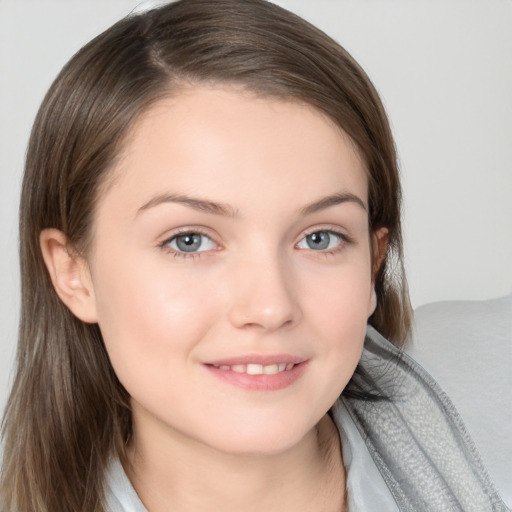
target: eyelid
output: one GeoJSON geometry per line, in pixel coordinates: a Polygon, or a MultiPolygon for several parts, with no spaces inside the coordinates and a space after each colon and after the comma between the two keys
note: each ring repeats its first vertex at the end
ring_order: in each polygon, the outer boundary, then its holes
{"type": "Polygon", "coordinates": [[[188,226],[183,226],[176,228],[168,230],[164,234],[159,237],[160,241],[157,245],[163,245],[168,242],[172,239],[180,235],[187,234],[198,234],[203,235],[211,239],[216,243],[220,245],[216,240],[219,238],[211,229],[200,225],[192,225],[188,226]]]}
{"type": "Polygon", "coordinates": [[[314,233],[321,232],[326,232],[333,233],[337,235],[346,241],[352,241],[352,238],[340,227],[332,225],[324,225],[320,224],[322,225],[317,225],[307,229],[302,232],[300,236],[298,241],[300,241],[304,238],[314,233]]]}
{"type": "Polygon", "coordinates": [[[298,241],[296,242],[295,247],[301,250],[305,250],[314,253],[326,255],[335,253],[343,249],[344,246],[348,244],[353,243],[353,239],[342,230],[341,228],[330,225],[322,225],[318,226],[315,226],[308,229],[302,233],[298,241]],[[298,247],[298,244],[302,242],[305,238],[315,233],[319,233],[320,232],[324,232],[335,235],[340,238],[340,243],[331,249],[317,250],[312,249],[308,248],[304,248],[298,247]]]}
{"type": "Polygon", "coordinates": [[[211,234],[210,230],[201,226],[184,226],[174,230],[169,234],[168,234],[158,243],[158,247],[172,254],[176,257],[191,258],[196,258],[204,255],[212,251],[219,250],[222,246],[217,241],[217,237],[211,234]],[[188,252],[181,251],[174,248],[170,247],[170,243],[176,238],[186,234],[197,234],[208,238],[216,247],[213,249],[209,249],[200,251],[188,252]]]}

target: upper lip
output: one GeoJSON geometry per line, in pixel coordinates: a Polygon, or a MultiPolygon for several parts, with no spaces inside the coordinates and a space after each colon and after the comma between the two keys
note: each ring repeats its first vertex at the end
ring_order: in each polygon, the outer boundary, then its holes
{"type": "Polygon", "coordinates": [[[205,364],[217,366],[232,366],[236,365],[259,364],[263,366],[272,365],[281,363],[290,364],[298,364],[307,360],[307,358],[288,354],[248,354],[239,356],[205,362],[205,364]]]}

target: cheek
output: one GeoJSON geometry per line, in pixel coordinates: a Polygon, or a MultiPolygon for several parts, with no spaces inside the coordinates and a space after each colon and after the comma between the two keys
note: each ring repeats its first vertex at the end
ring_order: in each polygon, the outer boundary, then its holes
{"type": "Polygon", "coordinates": [[[352,373],[359,360],[365,335],[367,322],[367,310],[365,297],[361,296],[359,302],[355,296],[348,297],[333,294],[332,298],[323,301],[315,306],[317,321],[314,326],[318,338],[324,340],[325,353],[326,357],[325,365],[326,371],[331,371],[335,374],[339,374],[340,378],[344,380],[344,375],[352,373]]]}
{"type": "Polygon", "coordinates": [[[314,318],[317,325],[332,332],[348,330],[355,326],[366,325],[368,310],[372,287],[369,257],[363,254],[344,265],[334,266],[322,272],[302,272],[301,288],[298,292],[303,297],[304,308],[314,318]]]}
{"type": "Polygon", "coordinates": [[[362,258],[360,263],[345,267],[341,267],[321,280],[318,275],[314,280],[307,279],[303,285],[302,295],[306,298],[303,304],[304,313],[309,319],[314,339],[321,340],[325,350],[323,363],[325,372],[342,387],[347,383],[359,360],[365,335],[368,315],[368,310],[372,287],[369,262],[362,258]]]}
{"type": "Polygon", "coordinates": [[[139,261],[137,265],[130,265],[128,261],[111,268],[106,265],[98,270],[95,289],[98,312],[98,322],[113,366],[121,381],[137,379],[145,372],[151,374],[159,367],[168,371],[177,363],[186,363],[195,347],[205,335],[218,316],[215,300],[205,301],[205,283],[200,279],[190,279],[186,272],[166,272],[165,267],[153,265],[147,261],[145,265],[139,261]]]}

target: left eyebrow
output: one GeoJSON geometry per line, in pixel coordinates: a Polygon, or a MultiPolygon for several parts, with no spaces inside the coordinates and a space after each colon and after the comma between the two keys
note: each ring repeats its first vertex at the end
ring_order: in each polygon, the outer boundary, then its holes
{"type": "Polygon", "coordinates": [[[300,211],[301,215],[308,215],[342,203],[354,203],[360,207],[367,213],[367,208],[365,204],[362,199],[355,195],[351,193],[340,193],[327,196],[307,205],[300,211]]]}

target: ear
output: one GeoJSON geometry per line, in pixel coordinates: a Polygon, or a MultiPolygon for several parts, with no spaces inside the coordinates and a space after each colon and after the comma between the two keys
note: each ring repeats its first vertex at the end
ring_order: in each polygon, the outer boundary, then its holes
{"type": "Polygon", "coordinates": [[[374,283],[380,268],[386,256],[388,244],[389,236],[389,230],[384,227],[375,231],[372,235],[372,282],[374,283]]]}
{"type": "Polygon", "coordinates": [[[44,261],[57,294],[62,301],[71,311],[77,317],[84,322],[91,323],[97,322],[96,303],[89,269],[85,260],[75,251],[70,248],[67,238],[62,232],[56,229],[44,229],[40,235],[40,245],[44,261]]]}
{"type": "Polygon", "coordinates": [[[375,289],[375,281],[379,270],[386,256],[387,248],[388,246],[389,232],[387,228],[380,228],[372,234],[372,282],[369,301],[368,312],[368,318],[374,313],[377,306],[377,295],[375,289]]]}

